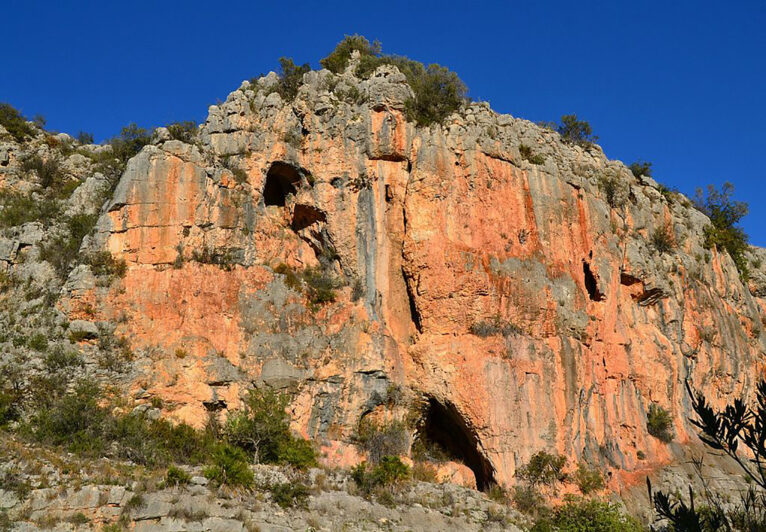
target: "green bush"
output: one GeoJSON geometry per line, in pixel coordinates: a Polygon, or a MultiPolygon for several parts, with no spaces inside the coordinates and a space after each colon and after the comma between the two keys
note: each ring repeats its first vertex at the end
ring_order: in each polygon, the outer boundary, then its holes
{"type": "Polygon", "coordinates": [[[673,439],[672,424],[672,419],[669,412],[662,407],[656,404],[651,404],[647,413],[647,429],[649,434],[665,443],[669,443],[673,439]]]}
{"type": "Polygon", "coordinates": [[[345,35],[344,38],[329,55],[320,60],[320,65],[336,74],[342,73],[345,69],[351,56],[352,50],[358,50],[362,57],[368,56],[378,57],[381,53],[381,45],[379,41],[369,42],[365,37],[356,34],[352,35],[345,35]]]}
{"type": "Polygon", "coordinates": [[[593,492],[599,491],[603,489],[605,485],[603,476],[599,470],[590,468],[587,464],[580,462],[574,476],[574,480],[580,491],[583,495],[587,495],[593,492]]]}
{"type": "Polygon", "coordinates": [[[610,175],[604,174],[599,177],[599,188],[604,194],[608,205],[612,208],[618,208],[624,205],[627,192],[626,188],[622,183],[618,175],[610,175]]]}
{"type": "Polygon", "coordinates": [[[544,164],[546,158],[540,154],[533,154],[532,149],[528,146],[521,144],[519,147],[519,151],[522,158],[536,165],[544,164]]]}
{"type": "Polygon", "coordinates": [[[212,464],[204,470],[204,476],[216,484],[221,485],[249,487],[253,485],[254,476],[248,462],[247,457],[241,449],[230,445],[222,444],[216,448],[212,458],[212,464]]]}
{"type": "Polygon", "coordinates": [[[61,186],[64,179],[64,175],[60,159],[54,155],[44,159],[40,156],[35,154],[22,159],[20,167],[26,173],[34,172],[37,176],[42,187],[46,189],[55,186],[61,186]]]}
{"type": "Polygon", "coordinates": [[[307,486],[301,482],[290,482],[277,484],[270,486],[273,501],[277,503],[280,507],[285,508],[297,506],[304,507],[309,494],[309,490],[307,486]]]}
{"type": "Polygon", "coordinates": [[[363,462],[352,469],[351,475],[353,480],[361,491],[366,494],[370,494],[375,488],[390,486],[398,483],[410,477],[410,468],[405,464],[396,456],[385,456],[375,466],[370,466],[367,462],[363,462]]]}
{"type": "Polygon", "coordinates": [[[97,220],[97,215],[77,214],[66,219],[66,232],[52,237],[47,242],[39,244],[40,250],[40,258],[48,262],[53,266],[60,278],[65,279],[78,255],[80,246],[84,237],[91,232],[97,220]]]}
{"type": "Polygon", "coordinates": [[[42,333],[36,333],[32,335],[27,343],[27,346],[34,350],[39,352],[43,352],[47,350],[48,346],[48,340],[46,336],[42,333]]]}
{"type": "Polygon", "coordinates": [[[379,424],[367,418],[363,418],[359,424],[355,438],[359,445],[366,451],[369,458],[372,463],[378,463],[386,456],[392,456],[404,454],[407,450],[409,442],[409,434],[406,425],[403,421],[394,421],[383,424],[379,424]]]}
{"type": "Polygon", "coordinates": [[[521,332],[521,328],[514,324],[497,316],[496,316],[491,320],[482,320],[471,324],[469,328],[471,334],[484,338],[497,335],[510,336],[519,334],[521,332]]]}
{"type": "Polygon", "coordinates": [[[578,120],[577,114],[563,115],[556,131],[561,135],[563,141],[572,144],[576,144],[585,147],[590,147],[594,142],[598,140],[598,137],[592,134],[592,128],[587,121],[578,120]]]}
{"type": "Polygon", "coordinates": [[[27,122],[24,116],[17,110],[7,103],[0,103],[0,124],[18,141],[22,141],[24,138],[33,134],[34,130],[27,122]]]}
{"type": "Polygon", "coordinates": [[[618,505],[597,500],[587,500],[570,497],[563,505],[555,509],[551,515],[536,522],[532,529],[533,532],[638,532],[644,529],[635,519],[623,513],[618,505]]]}
{"type": "Polygon", "coordinates": [[[660,253],[669,253],[675,246],[675,238],[670,224],[664,224],[656,228],[651,237],[651,242],[654,248],[660,253]]]}
{"type": "Polygon", "coordinates": [[[543,497],[536,487],[527,485],[528,486],[515,486],[512,493],[511,498],[515,507],[520,511],[526,514],[538,514],[544,507],[544,501],[543,497]]]}
{"type": "Polygon", "coordinates": [[[561,455],[551,454],[545,451],[540,451],[531,457],[529,463],[519,468],[516,473],[516,476],[532,485],[545,484],[551,486],[558,482],[562,482],[568,478],[564,470],[567,460],[565,456],[561,455]]]}
{"type": "Polygon", "coordinates": [[[742,277],[747,279],[749,272],[746,256],[748,249],[748,237],[742,228],[738,226],[739,221],[748,213],[748,203],[733,200],[731,196],[734,190],[734,186],[726,181],[719,192],[714,185],[709,185],[705,194],[698,188],[694,201],[695,207],[708,216],[712,223],[704,228],[705,247],[709,249],[714,246],[718,249],[727,251],[735,263],[742,277]]]}
{"type": "Polygon", "coordinates": [[[83,131],[79,131],[76,137],[77,142],[82,145],[89,145],[94,144],[94,135],[91,133],[83,131]]]}
{"type": "Polygon", "coordinates": [[[150,143],[151,139],[151,132],[143,128],[139,127],[133,122],[127,126],[123,127],[119,135],[109,140],[109,143],[112,147],[112,155],[121,163],[123,168],[125,163],[143,149],[142,148],[150,143]]]}
{"type": "Polygon", "coordinates": [[[111,252],[105,250],[92,253],[85,257],[84,263],[90,265],[93,274],[99,276],[103,276],[124,277],[127,272],[127,262],[123,259],[115,259],[111,252]]]}
{"type": "Polygon", "coordinates": [[[188,143],[192,143],[197,134],[198,130],[196,122],[192,121],[185,121],[181,122],[175,122],[167,125],[166,127],[170,135],[173,139],[188,143]]]}
{"type": "Polygon", "coordinates": [[[652,177],[652,169],[651,171],[652,164],[651,162],[643,161],[639,160],[630,164],[628,167],[635,177],[638,178],[642,176],[652,177]]]}
{"type": "Polygon", "coordinates": [[[451,114],[460,108],[467,99],[467,88],[457,75],[448,69],[437,64],[425,65],[402,56],[386,55],[381,53],[380,43],[376,42],[371,44],[362,35],[346,36],[331,54],[321,60],[320,64],[334,72],[342,72],[346,67],[353,49],[360,50],[360,61],[355,74],[363,78],[368,77],[378,67],[385,64],[395,65],[404,75],[415,96],[404,104],[407,118],[422,126],[427,126],[434,123],[442,123],[451,114]]]}
{"type": "Polygon", "coordinates": [[[320,266],[307,268],[301,273],[306,287],[306,293],[310,302],[315,305],[319,305],[334,302],[337,297],[336,289],[340,287],[340,282],[330,271],[320,266]]]}
{"type": "Polygon", "coordinates": [[[0,192],[0,204],[3,208],[0,212],[0,226],[5,227],[10,227],[22,225],[29,222],[40,221],[46,227],[59,215],[59,204],[54,200],[46,198],[36,198],[29,194],[26,194],[4,190],[0,192]]]}
{"type": "Polygon", "coordinates": [[[310,72],[312,67],[307,63],[299,66],[295,64],[292,58],[281,57],[279,60],[280,66],[279,80],[276,85],[271,88],[271,91],[279,93],[283,100],[287,102],[292,102],[295,98],[302,83],[304,74],[310,72]]]}
{"type": "Polygon", "coordinates": [[[288,400],[288,396],[269,390],[254,389],[248,392],[243,409],[229,414],[224,430],[227,441],[247,453],[255,463],[279,463],[292,465],[299,468],[305,468],[316,464],[316,452],[310,442],[293,436],[289,427],[289,418],[285,410],[288,400]]]}
{"type": "Polygon", "coordinates": [[[168,469],[165,478],[165,484],[168,486],[176,486],[187,485],[191,480],[191,475],[182,469],[178,467],[171,465],[168,469]]]}

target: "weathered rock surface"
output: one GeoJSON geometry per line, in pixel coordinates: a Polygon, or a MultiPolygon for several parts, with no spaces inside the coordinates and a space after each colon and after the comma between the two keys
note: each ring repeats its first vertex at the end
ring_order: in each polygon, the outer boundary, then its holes
{"type": "MultiPolygon", "coordinates": [[[[673,459],[673,449],[648,435],[645,413],[653,402],[672,412],[677,443],[690,441],[689,404],[683,384],[687,378],[716,403],[748,391],[761,375],[766,347],[766,275],[764,250],[752,250],[753,276],[745,285],[728,255],[702,247],[706,218],[681,195],[663,194],[655,181],[635,178],[621,162],[608,160],[599,148],[565,145],[557,134],[521,119],[495,113],[485,104],[472,104],[440,126],[417,128],[402,114],[410,89],[394,67],[381,67],[368,81],[324,71],[308,73],[294,103],[267,89],[274,76],[244,84],[220,105],[212,106],[195,144],[185,144],[163,133],[132,159],[82,249],[107,250],[128,262],[127,275],[111,283],[98,283],[80,268],[71,273],[58,308],[89,337],[103,332],[95,324],[111,324],[110,334],[126,338],[136,356],[119,381],[140,402],[161,398],[164,416],[201,426],[209,411],[237,408],[245,388],[265,385],[296,392],[290,411],[296,431],[321,443],[326,464],[349,465],[361,459],[351,440],[361,418],[369,414],[404,417],[414,397],[422,403],[436,428],[451,435],[480,488],[493,481],[511,485],[517,467],[540,449],[554,450],[613,470],[612,488],[673,459]],[[334,302],[313,305],[285,272],[319,266],[345,282],[334,302]],[[660,254],[650,243],[653,233],[670,227],[675,247],[660,254]],[[520,156],[522,143],[545,160],[536,166],[520,156]],[[600,184],[605,176],[616,180],[617,190],[609,197],[600,184]],[[487,334],[477,334],[481,324],[494,324],[487,334]]],[[[27,230],[0,242],[0,261],[13,269],[17,250],[38,238],[27,230]]],[[[87,211],[86,190],[100,187],[96,178],[86,181],[76,203],[87,211]]],[[[3,156],[12,162],[14,150],[1,145],[3,156]]]]}

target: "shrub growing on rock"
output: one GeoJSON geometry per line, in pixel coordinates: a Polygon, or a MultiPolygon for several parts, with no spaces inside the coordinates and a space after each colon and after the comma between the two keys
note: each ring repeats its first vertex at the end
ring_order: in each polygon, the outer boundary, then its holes
{"type": "Polygon", "coordinates": [[[351,475],[353,480],[363,493],[370,494],[375,488],[393,485],[398,483],[410,477],[410,467],[404,464],[398,456],[386,456],[381,459],[379,463],[371,467],[367,462],[363,462],[352,469],[351,475]]]}
{"type": "Polygon", "coordinates": [[[660,253],[669,253],[675,246],[675,239],[672,228],[669,224],[664,224],[656,228],[651,237],[651,242],[654,248],[660,253]]]}
{"type": "Polygon", "coordinates": [[[249,391],[244,403],[244,408],[231,414],[227,420],[224,431],[227,441],[241,449],[257,463],[280,463],[292,465],[299,468],[305,468],[316,464],[316,452],[310,442],[293,436],[289,428],[289,418],[285,410],[288,400],[288,396],[269,390],[254,389],[249,391]]]}
{"type": "Polygon", "coordinates": [[[283,57],[279,59],[280,67],[279,80],[277,84],[272,87],[272,91],[278,92],[284,101],[288,102],[292,102],[295,98],[302,83],[304,74],[311,71],[310,65],[306,63],[300,66],[295,64],[292,58],[283,57]]]}
{"type": "Polygon", "coordinates": [[[241,448],[225,444],[220,444],[216,448],[213,454],[212,461],[213,463],[204,470],[204,476],[217,485],[222,485],[248,487],[252,486],[254,479],[253,473],[249,466],[247,456],[241,448]]]}
{"type": "Polygon", "coordinates": [[[188,143],[192,143],[198,132],[196,121],[183,121],[181,122],[175,122],[167,125],[166,128],[173,139],[188,143]]]}
{"type": "Polygon", "coordinates": [[[34,133],[34,129],[28,124],[26,118],[17,110],[9,104],[5,103],[0,103],[0,123],[16,141],[20,141],[34,133]]]}
{"type": "Polygon", "coordinates": [[[720,191],[715,186],[709,185],[705,194],[701,189],[697,190],[694,202],[696,208],[700,210],[710,218],[711,224],[704,228],[705,247],[709,249],[714,246],[729,253],[743,278],[748,278],[749,269],[745,255],[748,250],[748,237],[742,228],[738,226],[739,221],[748,213],[748,203],[733,200],[731,196],[735,188],[731,183],[725,182],[720,191]]]}
{"type": "Polygon", "coordinates": [[[672,427],[672,419],[669,412],[662,407],[656,404],[651,404],[647,413],[647,429],[650,435],[666,443],[670,442],[673,438],[672,427]]]}
{"type": "Polygon", "coordinates": [[[643,161],[639,160],[630,164],[628,167],[636,178],[643,176],[652,177],[652,169],[651,171],[652,164],[651,162],[643,161]]]}
{"type": "Polygon", "coordinates": [[[586,464],[581,462],[578,465],[577,469],[574,474],[574,480],[582,494],[587,495],[593,492],[602,490],[605,486],[603,476],[598,469],[591,468],[586,464]]]}
{"type": "Polygon", "coordinates": [[[334,72],[342,72],[346,67],[353,50],[360,50],[360,60],[356,70],[356,75],[363,78],[369,77],[375,69],[384,64],[396,66],[405,76],[409,85],[415,96],[405,103],[406,117],[421,126],[428,126],[435,123],[442,123],[451,114],[460,108],[467,101],[467,88],[457,74],[444,67],[437,64],[426,65],[402,56],[381,54],[380,42],[371,43],[364,37],[353,35],[344,39],[329,56],[320,61],[322,65],[334,72]]]}
{"type": "Polygon", "coordinates": [[[320,60],[320,65],[325,68],[337,74],[343,72],[347,66],[352,53],[355,50],[359,51],[361,57],[378,57],[381,53],[381,45],[379,41],[375,41],[371,43],[364,37],[355,33],[354,35],[345,35],[344,38],[329,55],[320,60]]]}
{"type": "Polygon", "coordinates": [[[543,518],[536,522],[532,529],[533,532],[551,532],[555,531],[564,532],[639,532],[643,529],[638,521],[622,512],[621,508],[617,504],[596,500],[568,497],[564,504],[554,509],[551,515],[543,518]]]}
{"type": "Polygon", "coordinates": [[[367,418],[363,418],[359,425],[356,436],[356,440],[367,453],[369,458],[372,463],[378,463],[386,456],[394,456],[406,453],[409,442],[409,434],[406,425],[403,421],[394,421],[383,424],[379,424],[367,418]]]}
{"type": "Polygon", "coordinates": [[[528,463],[517,470],[516,476],[532,485],[545,484],[551,486],[558,482],[562,482],[568,478],[564,470],[567,460],[564,455],[551,454],[545,451],[540,451],[533,455],[528,463]]]}
{"type": "Polygon", "coordinates": [[[589,148],[594,142],[598,140],[597,136],[593,135],[592,128],[587,121],[579,120],[576,114],[562,116],[559,124],[557,130],[561,136],[563,141],[570,144],[574,144],[589,148]]]}

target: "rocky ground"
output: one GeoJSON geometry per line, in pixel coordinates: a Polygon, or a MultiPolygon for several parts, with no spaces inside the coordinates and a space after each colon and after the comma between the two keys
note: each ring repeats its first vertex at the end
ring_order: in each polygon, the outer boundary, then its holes
{"type": "Polygon", "coordinates": [[[395,531],[468,530],[520,530],[530,521],[506,504],[493,501],[481,492],[453,485],[412,481],[367,499],[358,493],[346,470],[312,469],[303,473],[274,466],[254,466],[256,489],[242,490],[213,487],[198,468],[184,468],[191,477],[187,485],[167,486],[165,471],[152,471],[129,464],[104,460],[84,460],[4,438],[0,476],[0,529],[17,531],[46,529],[59,531],[80,530],[192,531],[390,530],[395,531]],[[278,498],[279,486],[299,484],[307,486],[306,499],[278,498]]]}

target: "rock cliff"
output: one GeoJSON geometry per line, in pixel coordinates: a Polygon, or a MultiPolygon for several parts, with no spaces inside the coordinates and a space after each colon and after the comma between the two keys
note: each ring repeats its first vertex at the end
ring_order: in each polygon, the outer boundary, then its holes
{"type": "MultiPolygon", "coordinates": [[[[56,302],[56,320],[70,324],[80,348],[90,353],[107,333],[127,344],[134,356],[119,373],[102,373],[139,403],[160,404],[161,416],[201,426],[210,411],[224,413],[239,406],[243,392],[254,385],[289,390],[295,395],[289,407],[294,429],[319,443],[326,464],[351,466],[364,457],[353,441],[361,419],[402,419],[419,411],[418,429],[446,446],[468,469],[452,468],[456,477],[482,488],[494,483],[513,484],[515,470],[538,450],[553,450],[612,471],[610,486],[616,488],[669,461],[692,436],[685,378],[717,403],[749,391],[762,374],[766,342],[766,250],[752,250],[753,274],[745,284],[729,255],[702,246],[707,218],[680,194],[670,193],[648,177],[636,178],[621,162],[608,159],[599,147],[565,144],[557,133],[519,118],[494,113],[486,103],[470,103],[440,126],[420,127],[406,120],[405,103],[412,91],[395,67],[382,66],[368,80],[324,70],[306,73],[294,102],[269,89],[278,81],[274,73],[243,85],[213,107],[192,143],[176,140],[159,127],[152,142],[133,158],[101,209],[95,232],[85,238],[79,253],[107,251],[128,264],[125,276],[105,283],[92,266],[80,265],[69,273],[56,302]],[[647,410],[655,403],[671,412],[676,443],[668,445],[647,434],[647,410]],[[660,230],[669,233],[671,248],[660,251],[651,241],[660,230]],[[321,288],[338,295],[322,298],[321,288]]],[[[0,257],[9,272],[31,268],[42,228],[29,223],[5,235],[0,257]]],[[[99,175],[85,180],[72,197],[98,198],[99,175]]],[[[53,274],[41,266],[29,275],[39,281],[53,274]]],[[[12,168],[13,145],[0,154],[12,168]]]]}

